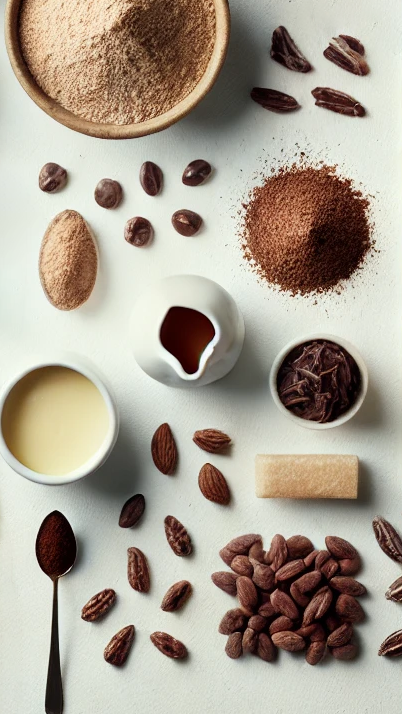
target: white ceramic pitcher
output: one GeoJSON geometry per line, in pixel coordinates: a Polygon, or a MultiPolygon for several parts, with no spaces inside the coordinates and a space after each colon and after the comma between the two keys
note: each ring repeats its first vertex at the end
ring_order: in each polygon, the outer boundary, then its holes
{"type": "Polygon", "coordinates": [[[191,387],[202,386],[222,378],[232,370],[241,352],[245,333],[244,320],[234,300],[225,289],[215,282],[204,277],[193,275],[179,275],[165,278],[152,286],[141,295],[134,308],[131,325],[131,337],[134,356],[139,366],[152,378],[172,387],[191,387]],[[170,310],[179,307],[193,310],[209,319],[214,331],[212,338],[205,346],[197,362],[197,370],[189,373],[178,358],[162,344],[161,331],[170,310]]]}

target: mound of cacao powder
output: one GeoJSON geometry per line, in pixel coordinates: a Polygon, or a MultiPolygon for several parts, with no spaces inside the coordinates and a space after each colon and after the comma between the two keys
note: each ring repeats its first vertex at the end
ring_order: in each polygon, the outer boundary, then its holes
{"type": "Polygon", "coordinates": [[[262,185],[254,188],[246,205],[243,228],[243,247],[245,256],[259,275],[270,283],[292,294],[324,293],[338,286],[340,282],[349,279],[362,264],[372,245],[368,199],[355,189],[351,180],[335,175],[335,167],[293,165],[281,169],[277,174],[267,177],[262,185]]]}

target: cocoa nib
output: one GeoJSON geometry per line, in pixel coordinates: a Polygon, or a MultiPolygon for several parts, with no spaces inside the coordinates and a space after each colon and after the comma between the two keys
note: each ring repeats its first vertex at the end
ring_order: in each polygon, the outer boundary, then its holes
{"type": "Polygon", "coordinates": [[[324,56],[339,67],[356,75],[365,76],[370,72],[369,67],[364,57],[364,46],[356,39],[346,35],[342,35],[332,39],[324,52],[324,56]]]}
{"type": "Polygon", "coordinates": [[[301,52],[289,34],[286,28],[282,26],[280,26],[274,30],[272,37],[271,52],[270,52],[272,59],[276,61],[291,70],[299,72],[306,73],[312,69],[311,65],[301,52]]]}
{"type": "Polygon", "coordinates": [[[349,95],[334,89],[323,87],[318,87],[311,91],[315,100],[315,104],[320,107],[325,108],[331,111],[348,116],[356,117],[361,117],[365,116],[366,112],[363,106],[359,102],[349,95]]]}
{"type": "Polygon", "coordinates": [[[279,91],[267,88],[262,88],[256,87],[252,89],[250,96],[253,100],[264,108],[275,113],[285,113],[293,111],[300,108],[300,106],[295,98],[279,91]]]}

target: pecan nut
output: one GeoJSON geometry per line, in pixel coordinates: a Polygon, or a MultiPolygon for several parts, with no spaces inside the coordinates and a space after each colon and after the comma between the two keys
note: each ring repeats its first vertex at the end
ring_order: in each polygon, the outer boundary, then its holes
{"type": "Polygon", "coordinates": [[[364,57],[364,47],[359,41],[352,37],[345,35],[330,39],[329,45],[323,53],[325,57],[339,67],[358,76],[365,76],[370,72],[369,67],[364,57]]]}
{"type": "Polygon", "coordinates": [[[163,654],[168,657],[174,659],[184,659],[188,655],[187,649],[184,644],[167,633],[156,631],[150,635],[150,638],[155,647],[163,654]]]}
{"type": "Polygon", "coordinates": [[[174,584],[169,588],[164,597],[161,604],[161,609],[166,612],[173,612],[182,608],[192,594],[192,588],[191,583],[185,580],[183,580],[174,584]]]}
{"type": "Polygon", "coordinates": [[[104,616],[115,603],[116,599],[116,592],[112,589],[105,589],[93,596],[82,608],[81,617],[84,621],[91,622],[98,620],[100,617],[104,616]]]}
{"type": "Polygon", "coordinates": [[[312,92],[316,106],[321,107],[346,116],[357,117],[365,117],[366,111],[362,105],[354,98],[347,94],[331,88],[325,87],[316,87],[312,92]]]}
{"type": "Polygon", "coordinates": [[[148,563],[144,553],[139,549],[134,547],[128,548],[128,581],[133,589],[139,592],[148,593],[150,588],[150,576],[148,563]]]}
{"type": "Polygon", "coordinates": [[[130,528],[137,524],[144,512],[145,508],[145,497],[141,494],[136,494],[126,501],[122,509],[119,520],[119,526],[123,528],[130,528]]]}
{"type": "Polygon", "coordinates": [[[135,630],[134,625],[129,625],[114,635],[104,650],[104,658],[108,663],[119,667],[123,665],[126,661],[134,640],[135,630]]]}
{"type": "Polygon", "coordinates": [[[167,516],[164,521],[166,538],[171,548],[176,555],[181,557],[191,555],[193,547],[191,539],[185,527],[173,516],[167,516]]]}
{"type": "Polygon", "coordinates": [[[292,96],[276,90],[268,88],[254,87],[251,92],[250,95],[252,99],[266,110],[276,113],[286,113],[297,110],[300,106],[296,99],[292,96]]]}

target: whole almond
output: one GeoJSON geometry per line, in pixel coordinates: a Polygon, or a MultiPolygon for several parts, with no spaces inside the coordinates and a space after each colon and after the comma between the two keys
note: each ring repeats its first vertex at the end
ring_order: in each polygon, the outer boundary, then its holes
{"type": "Polygon", "coordinates": [[[260,534],[246,534],[245,535],[239,536],[233,539],[223,548],[219,551],[219,555],[226,564],[230,566],[233,559],[236,555],[246,555],[254,544],[257,543],[262,544],[262,539],[260,534]]]}
{"type": "Polygon", "coordinates": [[[306,568],[305,564],[303,559],[297,559],[288,562],[276,571],[275,578],[279,582],[288,580],[295,577],[305,570],[306,568]]]}
{"type": "Polygon", "coordinates": [[[373,521],[373,527],[376,539],[380,547],[388,557],[398,562],[402,562],[402,541],[400,536],[392,525],[382,517],[378,516],[373,521]]]}
{"type": "Polygon", "coordinates": [[[288,631],[292,629],[294,625],[293,621],[289,618],[283,615],[281,615],[274,620],[269,627],[269,633],[272,637],[272,635],[278,632],[284,631],[288,631]]]}
{"type": "Polygon", "coordinates": [[[385,595],[387,599],[392,600],[396,602],[402,602],[402,575],[395,581],[394,581],[388,589],[385,595]]]}
{"type": "Polygon", "coordinates": [[[266,558],[266,553],[263,548],[261,541],[256,541],[251,547],[248,552],[248,556],[250,560],[255,560],[262,564],[267,563],[266,558]]]}
{"type": "Polygon", "coordinates": [[[201,491],[205,498],[208,500],[221,505],[227,505],[230,501],[230,493],[228,485],[224,476],[216,467],[209,463],[206,463],[201,469],[199,473],[198,484],[201,491]]]}
{"type": "Polygon", "coordinates": [[[227,611],[220,622],[218,630],[220,634],[229,635],[237,631],[241,631],[245,629],[246,623],[246,617],[243,611],[239,608],[235,608],[227,611]]]}
{"type": "Polygon", "coordinates": [[[320,550],[317,554],[315,561],[315,568],[320,571],[322,567],[327,560],[331,557],[330,553],[326,550],[320,550]]]}
{"type": "Polygon", "coordinates": [[[340,574],[345,576],[354,575],[360,570],[361,566],[361,560],[359,554],[355,558],[349,559],[343,559],[339,560],[339,570],[340,574]]]}
{"type": "Polygon", "coordinates": [[[235,556],[231,563],[231,567],[233,571],[240,575],[249,576],[247,577],[252,577],[254,570],[253,566],[248,557],[244,555],[235,556]]]}
{"type": "Polygon", "coordinates": [[[258,633],[250,628],[246,628],[243,634],[242,642],[242,646],[243,652],[253,653],[256,651],[258,642],[258,633]]]}
{"type": "Polygon", "coordinates": [[[269,557],[271,561],[271,566],[273,571],[275,572],[284,565],[286,561],[288,556],[288,552],[286,542],[284,538],[281,534],[277,534],[272,538],[271,546],[269,552],[269,557]]]}
{"type": "Polygon", "coordinates": [[[305,642],[303,638],[295,633],[291,631],[283,631],[275,633],[272,637],[272,642],[279,648],[290,652],[294,652],[302,650],[305,648],[305,642]]]}
{"type": "Polygon", "coordinates": [[[237,594],[237,590],[236,583],[239,576],[237,574],[224,571],[219,571],[212,574],[211,578],[214,584],[222,590],[230,595],[234,596],[237,594]]]}
{"type": "Polygon", "coordinates": [[[106,614],[115,603],[116,601],[116,592],[112,589],[105,589],[98,593],[91,598],[82,609],[81,617],[84,621],[91,622],[95,621],[106,614]]]}
{"type": "Polygon", "coordinates": [[[290,594],[293,599],[300,607],[305,608],[309,603],[311,599],[311,594],[310,596],[300,592],[297,582],[292,583],[290,587],[290,594]]]}
{"type": "Polygon", "coordinates": [[[393,633],[387,637],[381,645],[378,652],[378,656],[398,656],[402,655],[402,629],[393,633]]]}
{"type": "Polygon", "coordinates": [[[264,603],[260,606],[258,610],[258,614],[266,618],[270,618],[271,617],[275,614],[275,610],[270,601],[264,603]]]}
{"type": "Polygon", "coordinates": [[[141,494],[136,494],[126,501],[122,509],[119,520],[119,526],[123,528],[130,528],[137,524],[145,510],[145,497],[141,494]]]}
{"type": "Polygon", "coordinates": [[[180,557],[191,555],[193,549],[191,539],[186,529],[177,518],[171,516],[167,516],[164,521],[165,533],[168,543],[175,554],[180,557]]]}
{"type": "Polygon", "coordinates": [[[230,634],[225,647],[225,651],[228,656],[232,659],[237,659],[242,656],[243,652],[242,644],[243,632],[235,632],[230,634]]]}
{"type": "Polygon", "coordinates": [[[148,563],[144,553],[139,549],[134,547],[128,548],[128,580],[132,588],[137,591],[145,593],[149,592],[150,586],[150,576],[148,563]]]}
{"type": "Polygon", "coordinates": [[[271,567],[272,566],[256,563],[254,567],[252,578],[253,582],[262,590],[270,591],[274,589],[275,585],[275,575],[271,567]]]}
{"type": "Polygon", "coordinates": [[[319,551],[315,549],[304,558],[304,560],[306,567],[310,567],[314,564],[317,554],[318,556],[319,551]]]}
{"type": "Polygon", "coordinates": [[[265,629],[267,622],[267,618],[262,616],[258,614],[251,617],[250,616],[247,627],[251,628],[257,632],[259,632],[265,629]]]}
{"type": "Polygon", "coordinates": [[[311,624],[300,628],[296,630],[296,633],[303,637],[305,639],[310,639],[311,642],[326,641],[326,634],[324,628],[319,622],[315,622],[311,624]]]}
{"type": "Polygon", "coordinates": [[[305,593],[310,591],[314,589],[320,582],[322,577],[320,571],[317,570],[306,573],[296,580],[293,584],[296,585],[301,593],[305,593]]]}
{"type": "Polygon", "coordinates": [[[328,550],[335,558],[340,559],[350,559],[355,558],[358,554],[355,548],[348,541],[336,536],[327,536],[325,539],[325,543],[328,550]]]}
{"type": "Polygon", "coordinates": [[[305,658],[308,664],[313,666],[319,663],[324,658],[326,651],[326,645],[325,641],[313,641],[308,647],[305,658]]]}
{"type": "Polygon", "coordinates": [[[240,605],[245,614],[251,617],[257,608],[258,602],[258,594],[255,586],[252,580],[245,576],[239,576],[236,583],[237,589],[237,594],[240,605]]]}
{"type": "Polygon", "coordinates": [[[155,647],[163,654],[168,657],[174,659],[182,659],[187,657],[188,652],[184,644],[167,633],[156,631],[150,635],[150,638],[155,647]]]}
{"type": "Polygon", "coordinates": [[[214,429],[205,429],[194,432],[193,439],[194,443],[201,449],[210,453],[216,454],[227,450],[231,444],[231,440],[229,436],[220,430],[214,429]]]}
{"type": "Polygon", "coordinates": [[[339,565],[337,561],[333,558],[331,556],[324,564],[321,568],[321,573],[329,580],[332,578],[339,569],[339,565]]]}
{"type": "Polygon", "coordinates": [[[360,604],[353,596],[345,594],[341,594],[338,598],[335,609],[336,609],[336,613],[342,621],[353,623],[356,622],[361,622],[365,617],[364,612],[360,604]]]}
{"type": "Polygon", "coordinates": [[[304,558],[308,556],[314,549],[312,542],[306,537],[302,535],[295,535],[286,540],[287,549],[289,558],[293,560],[293,559],[304,558]]]}
{"type": "Polygon", "coordinates": [[[353,578],[348,576],[335,576],[330,581],[330,586],[339,592],[357,597],[365,594],[366,590],[365,586],[353,578]]]}
{"type": "Polygon", "coordinates": [[[192,587],[189,581],[183,580],[174,584],[169,588],[164,597],[161,604],[161,609],[166,612],[173,612],[182,608],[192,594],[192,587]]]}
{"type": "Polygon", "coordinates": [[[340,619],[337,615],[331,614],[326,617],[324,621],[326,626],[330,633],[334,631],[340,627],[342,623],[340,619]]]}
{"type": "Polygon", "coordinates": [[[156,430],[152,439],[151,450],[153,460],[156,467],[159,471],[165,475],[173,475],[176,469],[178,456],[176,443],[169,425],[170,424],[164,423],[156,430]]]}
{"type": "Polygon", "coordinates": [[[330,634],[327,639],[327,645],[330,647],[337,647],[342,646],[349,643],[353,634],[353,629],[352,625],[348,623],[345,623],[339,627],[332,632],[330,634]]]}
{"type": "Polygon", "coordinates": [[[297,619],[299,617],[299,613],[298,609],[293,601],[291,597],[284,592],[278,589],[276,589],[271,595],[271,603],[275,610],[279,613],[286,616],[293,620],[297,619]]]}
{"type": "Polygon", "coordinates": [[[270,662],[274,661],[276,654],[276,649],[271,640],[269,636],[265,633],[261,632],[258,637],[258,641],[256,653],[263,661],[270,662]]]}
{"type": "Polygon", "coordinates": [[[119,667],[123,665],[126,661],[134,640],[135,630],[134,626],[130,625],[122,629],[114,635],[104,650],[104,659],[111,664],[119,667]]]}
{"type": "Polygon", "coordinates": [[[333,595],[331,589],[327,586],[325,586],[315,594],[306,609],[303,616],[303,626],[311,624],[315,620],[319,619],[324,616],[332,603],[333,595]]]}
{"type": "Polygon", "coordinates": [[[358,647],[354,644],[350,643],[345,645],[331,648],[331,653],[335,659],[340,660],[347,661],[351,660],[355,658],[358,652],[358,647]]]}

